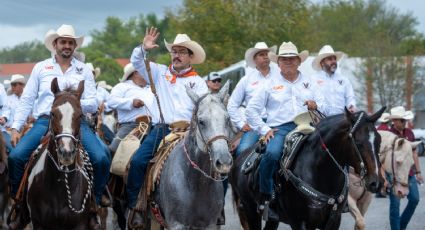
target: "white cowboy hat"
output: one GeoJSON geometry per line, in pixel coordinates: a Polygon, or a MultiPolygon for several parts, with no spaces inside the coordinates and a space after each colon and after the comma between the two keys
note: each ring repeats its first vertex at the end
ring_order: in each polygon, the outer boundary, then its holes
{"type": "Polygon", "coordinates": [[[247,49],[245,53],[245,59],[247,66],[254,68],[256,68],[256,65],[254,61],[254,57],[258,52],[262,51],[266,51],[266,50],[274,54],[275,52],[276,54],[276,46],[268,47],[266,43],[264,42],[257,42],[254,47],[247,49]]]}
{"type": "Polygon", "coordinates": [[[175,38],[173,43],[168,43],[164,38],[164,42],[167,49],[170,53],[173,46],[181,46],[191,50],[193,53],[193,57],[191,63],[192,64],[200,64],[204,62],[205,61],[206,55],[204,49],[196,42],[191,40],[187,34],[177,34],[176,38],[175,38]]]}
{"type": "Polygon", "coordinates": [[[101,71],[99,67],[94,68],[93,64],[91,63],[86,63],[87,67],[93,72],[94,72],[94,77],[95,79],[100,75],[101,71]]]}
{"type": "Polygon", "coordinates": [[[126,81],[131,74],[136,71],[136,70],[133,65],[132,63],[128,63],[124,68],[123,70],[124,72],[123,76],[121,80],[121,82],[122,82],[126,81]]]}
{"type": "Polygon", "coordinates": [[[309,54],[310,53],[306,50],[305,50],[300,53],[298,53],[298,49],[297,48],[293,43],[289,41],[290,42],[283,42],[279,48],[278,55],[277,55],[273,53],[269,53],[270,60],[276,63],[279,57],[293,57],[297,56],[301,59],[301,63],[305,61],[307,58],[309,54]]]}
{"type": "Polygon", "coordinates": [[[55,53],[55,50],[53,46],[53,43],[57,38],[62,37],[71,38],[75,39],[77,45],[76,48],[81,47],[82,44],[84,40],[84,36],[79,36],[78,38],[75,34],[75,29],[70,25],[66,25],[64,24],[59,27],[56,31],[52,30],[50,30],[46,33],[44,42],[47,49],[53,53],[55,53]]]}
{"type": "Polygon", "coordinates": [[[106,81],[99,81],[98,83],[97,81],[97,86],[100,87],[105,88],[103,89],[111,90],[113,87],[107,84],[106,81]]]}
{"type": "Polygon", "coordinates": [[[381,123],[386,123],[391,120],[388,118],[390,115],[391,114],[384,112],[386,113],[383,113],[379,119],[377,121],[381,123]]]}
{"type": "Polygon", "coordinates": [[[305,134],[309,134],[313,132],[316,129],[309,124],[313,121],[312,120],[311,117],[308,111],[297,115],[294,119],[294,123],[297,124],[295,131],[305,134]]]}
{"type": "Polygon", "coordinates": [[[390,110],[390,117],[389,115],[388,119],[399,119],[410,120],[414,118],[414,115],[412,111],[406,111],[404,107],[402,106],[396,106],[390,110]]]}
{"type": "Polygon", "coordinates": [[[316,56],[312,63],[312,67],[316,70],[319,71],[322,69],[321,64],[320,64],[323,59],[330,56],[336,56],[336,60],[339,61],[344,55],[344,53],[340,51],[334,51],[334,49],[329,45],[324,45],[320,50],[318,54],[318,56],[316,56]]]}
{"type": "Polygon", "coordinates": [[[20,74],[15,74],[11,76],[10,84],[17,83],[19,83],[26,84],[26,80],[24,76],[20,74]]]}

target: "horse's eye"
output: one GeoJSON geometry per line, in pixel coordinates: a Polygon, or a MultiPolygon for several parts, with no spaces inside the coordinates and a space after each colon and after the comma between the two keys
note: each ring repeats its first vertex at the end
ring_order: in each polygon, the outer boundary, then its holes
{"type": "Polygon", "coordinates": [[[205,121],[200,119],[199,122],[199,123],[201,126],[205,126],[206,124],[206,122],[205,121]]]}

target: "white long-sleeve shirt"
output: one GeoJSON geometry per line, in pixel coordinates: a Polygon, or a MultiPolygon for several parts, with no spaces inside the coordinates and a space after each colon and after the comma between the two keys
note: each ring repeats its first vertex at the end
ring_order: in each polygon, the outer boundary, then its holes
{"type": "Polygon", "coordinates": [[[7,97],[7,102],[5,108],[5,116],[6,116],[8,120],[6,124],[6,127],[10,127],[12,126],[15,115],[16,107],[20,103],[20,99],[16,94],[12,94],[8,96],[7,97]]]}
{"type": "MultiPolygon", "coordinates": [[[[200,96],[209,92],[205,81],[199,76],[193,76],[181,78],[178,76],[175,83],[171,83],[172,75],[167,66],[151,62],[150,65],[152,76],[160,102],[161,107],[166,125],[176,121],[183,120],[190,121],[192,116],[192,111],[194,107],[194,103],[193,102],[186,92],[185,86],[187,86],[194,90],[200,96]]],[[[131,61],[136,70],[144,77],[147,82],[150,82],[144,61],[144,57],[146,53],[140,45],[133,50],[131,57],[131,61]]]]}
{"type": "Polygon", "coordinates": [[[143,115],[147,115],[151,116],[154,124],[159,123],[159,114],[157,105],[156,100],[154,96],[149,87],[141,87],[137,85],[131,80],[126,81],[118,84],[112,89],[111,94],[107,102],[108,106],[113,109],[117,109],[118,119],[118,123],[134,122],[137,117],[143,115]],[[139,99],[143,101],[145,105],[143,107],[137,108],[133,107],[133,99],[139,99]]]}
{"type": "Polygon", "coordinates": [[[317,82],[318,88],[324,97],[325,102],[327,106],[327,111],[324,115],[330,115],[339,114],[344,112],[344,107],[350,108],[351,107],[356,107],[356,102],[354,93],[352,85],[348,79],[340,74],[336,73],[330,76],[323,70],[310,77],[317,82]]]}
{"type": "MultiPolygon", "coordinates": [[[[227,108],[231,121],[240,129],[247,123],[246,118],[239,108],[242,104],[246,106],[254,95],[256,90],[262,86],[273,77],[279,77],[280,74],[278,68],[270,66],[270,72],[265,76],[262,75],[261,72],[256,69],[247,73],[247,75],[240,79],[240,80],[233,91],[228,103],[227,108]]],[[[262,114],[261,113],[262,118],[267,118],[264,110],[262,114]]]]}
{"type": "Polygon", "coordinates": [[[307,106],[303,104],[308,100],[312,100],[316,102],[319,110],[323,110],[324,106],[324,100],[314,81],[300,73],[294,82],[287,81],[282,75],[279,77],[274,77],[264,84],[261,88],[257,90],[254,96],[248,104],[245,115],[246,115],[248,123],[253,129],[258,131],[260,134],[265,135],[271,128],[293,121],[296,115],[307,111],[307,106]],[[265,107],[267,116],[267,120],[265,124],[260,115],[265,107]]]}
{"type": "Polygon", "coordinates": [[[21,100],[15,111],[15,116],[12,128],[19,130],[22,128],[34,105],[34,117],[37,118],[42,115],[49,115],[54,98],[54,96],[51,90],[51,81],[55,78],[59,79],[58,80],[59,89],[63,90],[67,88],[77,89],[79,82],[84,80],[84,91],[82,95],[81,102],[83,113],[92,113],[96,111],[98,106],[96,99],[96,88],[92,72],[84,63],[74,58],[71,61],[71,66],[63,73],[60,66],[56,61],[54,57],[52,57],[36,64],[33,69],[22,95],[21,100]]]}
{"type": "MultiPolygon", "coordinates": [[[[1,117],[5,117],[8,121],[9,123],[9,116],[10,112],[7,106],[7,95],[4,87],[3,84],[0,83],[0,115],[1,117]]],[[[3,125],[0,125],[0,131],[5,131],[5,129],[6,123],[3,127],[3,125]]]]}

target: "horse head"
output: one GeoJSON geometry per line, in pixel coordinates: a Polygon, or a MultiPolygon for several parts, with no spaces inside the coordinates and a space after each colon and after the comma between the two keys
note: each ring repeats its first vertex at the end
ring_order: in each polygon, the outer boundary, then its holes
{"type": "Polygon", "coordinates": [[[207,94],[199,97],[193,90],[186,86],[186,90],[190,98],[191,98],[195,105],[191,122],[190,134],[196,142],[195,144],[201,153],[208,154],[213,168],[216,173],[225,174],[229,172],[232,165],[232,157],[229,150],[229,138],[231,134],[230,119],[224,104],[222,103],[227,97],[230,84],[227,82],[217,94],[207,94]]]}
{"type": "Polygon", "coordinates": [[[400,197],[404,197],[409,193],[408,184],[408,177],[411,167],[414,163],[413,158],[413,150],[421,141],[411,142],[392,133],[388,131],[378,131],[381,136],[382,140],[381,149],[381,162],[385,162],[384,163],[385,172],[391,175],[390,178],[393,180],[389,182],[393,185],[394,193],[395,194],[400,197]]]}
{"type": "Polygon", "coordinates": [[[358,174],[365,180],[365,184],[367,189],[372,192],[377,192],[383,184],[383,176],[380,172],[380,163],[378,154],[380,148],[381,138],[376,129],[374,124],[384,111],[386,107],[383,107],[376,113],[370,116],[363,112],[364,111],[353,113],[347,110],[345,112],[346,119],[350,122],[349,138],[352,143],[351,153],[349,158],[347,164],[353,167],[358,174]]]}
{"type": "Polygon", "coordinates": [[[50,115],[50,119],[49,130],[52,136],[56,152],[58,161],[61,165],[68,166],[75,163],[79,141],[80,125],[80,121],[82,116],[82,112],[80,102],[81,97],[84,90],[84,81],[81,81],[78,86],[77,90],[67,89],[61,91],[59,87],[57,77],[51,81],[51,90],[54,95],[54,99],[50,115]]]}

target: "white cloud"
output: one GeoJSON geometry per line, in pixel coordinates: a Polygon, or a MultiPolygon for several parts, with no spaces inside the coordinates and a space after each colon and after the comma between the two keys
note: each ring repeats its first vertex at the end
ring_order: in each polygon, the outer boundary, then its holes
{"type": "Polygon", "coordinates": [[[39,25],[24,27],[18,26],[20,27],[1,24],[0,25],[0,31],[2,31],[2,35],[0,47],[2,48],[9,47],[9,48],[14,46],[20,43],[33,40],[38,40],[42,41],[44,38],[44,36],[48,29],[46,25],[39,25]]]}

